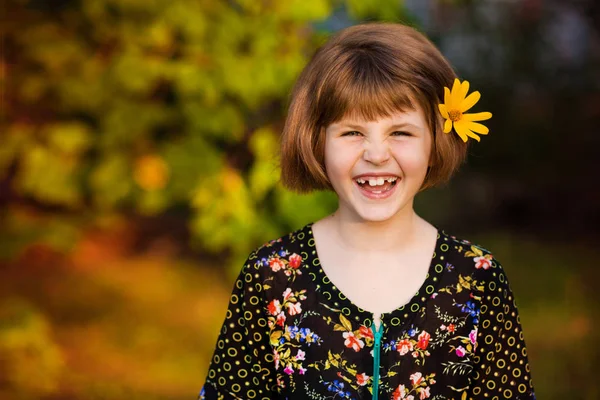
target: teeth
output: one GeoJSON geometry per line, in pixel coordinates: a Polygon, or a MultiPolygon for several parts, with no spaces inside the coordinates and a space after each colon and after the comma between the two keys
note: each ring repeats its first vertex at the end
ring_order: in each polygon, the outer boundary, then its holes
{"type": "Polygon", "coordinates": [[[372,177],[367,180],[360,178],[356,179],[356,181],[360,184],[365,184],[367,181],[369,184],[369,186],[378,186],[383,185],[386,181],[391,183],[396,181],[398,177],[390,177],[386,178],[380,177],[372,177]]]}

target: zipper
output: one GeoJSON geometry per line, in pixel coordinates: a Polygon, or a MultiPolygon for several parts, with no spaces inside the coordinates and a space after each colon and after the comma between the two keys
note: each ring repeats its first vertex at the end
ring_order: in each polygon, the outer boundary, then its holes
{"type": "Polygon", "coordinates": [[[373,323],[371,327],[374,335],[374,369],[373,373],[372,398],[374,400],[378,400],[379,382],[380,355],[381,344],[381,340],[383,332],[383,328],[380,319],[380,314],[374,314],[374,318],[373,323]],[[376,328],[375,321],[378,321],[380,325],[378,329],[376,328]]]}

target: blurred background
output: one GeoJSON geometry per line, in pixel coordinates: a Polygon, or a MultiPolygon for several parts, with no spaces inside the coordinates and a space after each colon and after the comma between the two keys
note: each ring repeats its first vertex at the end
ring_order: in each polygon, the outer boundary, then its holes
{"type": "Polygon", "coordinates": [[[600,3],[592,0],[484,0],[478,1],[386,0],[4,0],[1,7],[0,190],[0,399],[194,399],[203,382],[234,280],[250,250],[333,211],[336,200],[327,192],[298,197],[278,185],[277,147],[291,87],[315,48],[336,30],[363,21],[403,21],[425,31],[457,69],[458,75],[483,93],[477,111],[492,111],[491,133],[470,150],[469,160],[450,185],[418,195],[416,210],[436,226],[489,248],[505,267],[517,297],[538,399],[600,399],[599,302],[595,284],[598,280],[600,130],[600,3]]]}

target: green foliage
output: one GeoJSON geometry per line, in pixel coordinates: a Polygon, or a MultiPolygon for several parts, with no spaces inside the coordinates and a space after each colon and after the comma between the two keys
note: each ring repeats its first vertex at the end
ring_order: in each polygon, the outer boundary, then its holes
{"type": "Polygon", "coordinates": [[[64,367],[64,362],[59,348],[52,340],[47,322],[40,312],[23,300],[15,299],[4,299],[0,304],[0,370],[2,374],[2,380],[5,385],[4,389],[14,394],[19,394],[19,398],[35,398],[54,393],[58,388],[59,379],[64,367]]]}
{"type": "Polygon", "coordinates": [[[253,246],[329,212],[335,205],[330,195],[319,193],[309,196],[295,196],[281,189],[277,167],[278,135],[292,84],[323,35],[311,27],[317,21],[323,26],[332,13],[345,8],[353,19],[396,19],[404,12],[397,0],[376,1],[330,0],[271,2],[240,0],[230,2],[181,0],[157,0],[142,2],[127,0],[93,0],[81,2],[62,2],[60,6],[48,7],[44,2],[11,0],[1,18],[0,28],[10,50],[7,54],[7,121],[0,128],[4,133],[0,147],[0,177],[7,179],[16,198],[27,199],[38,205],[99,218],[106,214],[131,211],[150,216],[183,206],[191,212],[189,220],[194,244],[214,252],[229,251],[235,261],[244,257],[253,246]]]}

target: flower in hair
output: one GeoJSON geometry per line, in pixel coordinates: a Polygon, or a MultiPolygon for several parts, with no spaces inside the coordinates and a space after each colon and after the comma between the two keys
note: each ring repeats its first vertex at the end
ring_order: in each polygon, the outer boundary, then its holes
{"type": "Polygon", "coordinates": [[[456,78],[451,91],[448,87],[444,87],[444,103],[439,105],[439,109],[445,121],[444,128],[444,133],[449,133],[453,128],[460,138],[466,143],[469,137],[479,141],[481,140],[477,134],[484,135],[488,135],[489,129],[485,126],[475,121],[489,120],[492,116],[491,112],[465,113],[470,109],[478,102],[481,96],[477,90],[467,96],[469,88],[469,82],[465,80],[462,83],[456,78]]]}

